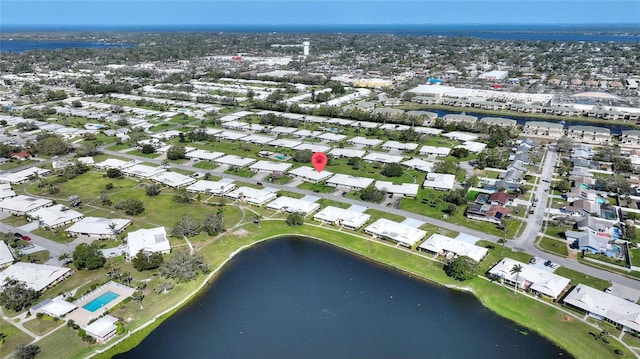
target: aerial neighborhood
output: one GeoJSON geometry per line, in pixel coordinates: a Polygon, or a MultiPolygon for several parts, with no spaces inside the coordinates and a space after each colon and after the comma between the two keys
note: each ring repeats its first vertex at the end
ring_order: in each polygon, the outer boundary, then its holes
{"type": "MultiPolygon", "coordinates": [[[[605,49],[587,42],[503,45],[522,54],[521,58],[500,57],[491,46],[460,42],[461,54],[448,62],[438,48],[411,46],[411,37],[399,40],[400,53],[387,43],[368,55],[359,36],[353,49],[322,34],[302,47],[239,48],[232,35],[213,39],[219,46],[181,58],[82,56],[63,64],[52,58],[26,62],[22,52],[2,57],[0,80],[0,303],[3,315],[1,357],[10,356],[20,344],[37,343],[46,357],[83,357],[101,353],[187,301],[233,251],[258,240],[287,233],[323,237],[364,256],[375,247],[411,258],[404,264],[434,272],[433,281],[454,285],[471,283],[529,298],[540,306],[551,306],[569,320],[616,339],[609,351],[620,350],[631,357],[640,355],[640,190],[639,69],[630,62],[639,45],[613,44],[619,71],[605,49]],[[567,47],[592,64],[588,72],[581,68],[565,68],[559,56],[570,53],[567,47]],[[318,171],[310,158],[320,151],[328,156],[326,166],[318,171]],[[533,55],[537,50],[550,54],[546,63],[533,55]]],[[[138,35],[119,39],[164,48],[172,47],[138,35]]],[[[261,42],[297,41],[297,37],[265,38],[261,42]]],[[[202,33],[192,41],[208,40],[202,33]]]]}

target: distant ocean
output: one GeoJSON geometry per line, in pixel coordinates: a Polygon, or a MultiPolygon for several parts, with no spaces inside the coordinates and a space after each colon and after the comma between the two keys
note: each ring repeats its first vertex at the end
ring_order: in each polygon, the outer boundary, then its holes
{"type": "MultiPolygon", "coordinates": [[[[321,33],[388,34],[422,36],[467,37],[494,40],[559,41],[613,42],[618,43],[640,43],[640,24],[618,25],[432,25],[407,24],[353,25],[302,25],[217,25],[125,26],[120,27],[106,26],[3,26],[3,33],[38,32],[60,33],[69,32],[195,32],[266,33],[321,33]]],[[[0,52],[57,49],[73,47],[93,48],[124,47],[131,45],[78,42],[48,41],[10,41],[5,37],[0,37],[0,52]]]]}
{"type": "Polygon", "coordinates": [[[81,42],[55,41],[38,41],[16,40],[0,39],[0,53],[5,52],[20,52],[32,50],[51,50],[71,48],[90,48],[133,47],[133,45],[127,44],[111,44],[103,43],[81,42]]]}

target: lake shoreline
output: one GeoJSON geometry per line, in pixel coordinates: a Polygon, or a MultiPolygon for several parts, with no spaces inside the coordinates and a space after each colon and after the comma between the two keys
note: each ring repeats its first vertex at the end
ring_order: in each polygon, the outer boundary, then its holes
{"type": "MultiPolygon", "coordinates": [[[[307,233],[310,228],[313,232],[314,226],[305,225],[298,231],[291,233],[279,233],[262,238],[258,238],[237,248],[228,255],[225,260],[203,278],[197,288],[181,301],[172,307],[155,316],[153,320],[146,323],[110,345],[99,353],[94,353],[88,356],[95,358],[110,358],[114,355],[127,352],[138,345],[147,336],[165,320],[203,293],[203,289],[208,288],[215,278],[236,255],[263,242],[288,236],[298,238],[314,240],[334,246],[378,265],[383,265],[429,283],[439,285],[447,288],[472,294],[486,308],[495,314],[510,320],[519,325],[535,332],[577,358],[582,357],[571,344],[570,340],[564,341],[559,339],[552,333],[545,332],[540,323],[533,321],[529,317],[525,322],[515,315],[510,315],[492,304],[492,299],[499,299],[500,295],[496,289],[502,289],[510,294],[511,290],[497,285],[483,278],[477,278],[480,281],[488,283],[492,287],[487,291],[478,292],[478,288],[474,288],[474,279],[466,285],[457,284],[452,279],[450,283],[438,280],[436,273],[411,271],[408,267],[393,263],[390,259],[380,255],[366,254],[354,247],[349,245],[348,241],[369,241],[368,239],[355,233],[338,232],[339,237],[335,239],[318,237],[317,234],[307,233]]],[[[413,252],[403,251],[425,261],[439,262],[413,252]]],[[[370,241],[376,245],[385,246],[395,251],[400,251],[392,245],[374,241],[370,241]]],[[[536,300],[522,293],[522,297],[518,297],[518,302],[522,299],[536,300]]],[[[558,308],[549,304],[558,313],[563,312],[558,308]]],[[[322,228],[322,230],[329,230],[338,231],[329,228],[322,228]]],[[[510,308],[509,313],[518,308],[510,308]]],[[[480,287],[485,285],[480,283],[480,287]]]]}

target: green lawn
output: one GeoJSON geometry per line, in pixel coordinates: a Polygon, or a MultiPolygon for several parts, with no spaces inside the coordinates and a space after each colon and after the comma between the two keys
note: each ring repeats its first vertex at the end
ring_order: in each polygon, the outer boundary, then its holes
{"type": "Polygon", "coordinates": [[[208,161],[201,161],[196,163],[192,166],[194,167],[206,170],[212,170],[218,167],[218,165],[208,161]]]}
{"type": "Polygon", "coordinates": [[[34,340],[28,335],[8,322],[1,318],[0,319],[0,333],[6,335],[4,344],[0,346],[0,356],[4,358],[11,354],[17,345],[21,344],[26,344],[34,340]]]}
{"type": "Polygon", "coordinates": [[[640,249],[636,249],[638,248],[634,249],[631,249],[630,252],[631,261],[633,266],[637,266],[640,267],[640,249]]]}
{"type": "Polygon", "coordinates": [[[155,159],[155,158],[160,156],[161,154],[155,152],[153,153],[146,154],[137,149],[133,150],[128,152],[127,153],[131,155],[138,156],[146,158],[155,159]]]}
{"type": "Polygon", "coordinates": [[[297,186],[297,188],[313,191],[316,191],[322,193],[330,193],[335,191],[337,189],[334,187],[326,186],[325,187],[324,182],[318,183],[304,182],[297,186]]]}
{"type": "Polygon", "coordinates": [[[452,140],[445,137],[437,136],[428,136],[425,142],[423,143],[426,145],[438,147],[447,147],[452,148],[460,144],[460,142],[456,140],[452,140]]]}
{"type": "Polygon", "coordinates": [[[34,334],[41,335],[45,334],[49,332],[60,325],[64,324],[63,320],[54,321],[50,316],[46,319],[41,319],[35,318],[24,323],[23,325],[34,334]]]}
{"type": "Polygon", "coordinates": [[[38,163],[38,161],[34,160],[26,160],[22,161],[18,160],[13,160],[13,159],[1,165],[0,166],[0,170],[8,170],[23,166],[25,166],[38,163]]]}
{"type": "Polygon", "coordinates": [[[548,251],[559,255],[564,257],[568,256],[568,252],[567,245],[565,242],[548,238],[543,236],[538,245],[543,249],[548,251]]]}
{"type": "Polygon", "coordinates": [[[605,280],[583,274],[583,273],[564,267],[560,267],[553,272],[556,274],[565,277],[571,280],[571,285],[576,285],[580,283],[598,289],[603,290],[611,286],[611,283],[605,280]]]}
{"type": "Polygon", "coordinates": [[[383,218],[393,221],[398,222],[403,222],[406,218],[402,216],[381,211],[372,209],[367,209],[364,213],[371,215],[371,218],[370,223],[372,223],[378,219],[383,218]]]}
{"type": "Polygon", "coordinates": [[[252,171],[248,169],[238,169],[234,170],[228,170],[224,172],[226,173],[242,177],[249,178],[253,177],[257,172],[252,171]]]}

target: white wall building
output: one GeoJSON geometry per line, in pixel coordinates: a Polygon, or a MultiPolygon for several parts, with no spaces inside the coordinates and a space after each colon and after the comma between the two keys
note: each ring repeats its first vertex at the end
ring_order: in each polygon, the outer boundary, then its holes
{"type": "Polygon", "coordinates": [[[357,230],[363,226],[370,218],[370,215],[355,211],[331,206],[327,206],[314,215],[314,219],[327,223],[334,224],[353,230],[357,230]]]}
{"type": "Polygon", "coordinates": [[[365,233],[393,241],[410,248],[426,236],[426,232],[422,230],[400,223],[388,220],[389,219],[381,218],[364,229],[365,233]]]}
{"type": "Polygon", "coordinates": [[[467,256],[479,263],[487,254],[488,250],[482,247],[459,240],[445,236],[436,233],[432,235],[419,246],[419,249],[449,258],[451,256],[467,256]]]}
{"type": "Polygon", "coordinates": [[[165,227],[155,227],[157,228],[146,229],[142,229],[128,233],[127,238],[127,249],[129,258],[135,257],[141,250],[146,253],[159,253],[166,254],[171,251],[171,247],[167,237],[165,227]]]}
{"type": "Polygon", "coordinates": [[[284,210],[288,213],[298,213],[306,216],[318,210],[322,206],[318,203],[312,202],[301,199],[298,199],[284,196],[280,196],[273,201],[267,204],[266,208],[278,211],[284,210]]]}
{"type": "Polygon", "coordinates": [[[206,193],[214,195],[221,196],[231,191],[236,188],[235,184],[229,181],[222,179],[224,180],[217,181],[201,180],[197,181],[186,188],[187,192],[198,193],[206,193]]]}
{"type": "Polygon", "coordinates": [[[361,190],[366,188],[370,186],[374,181],[373,179],[364,177],[358,177],[342,174],[336,174],[325,182],[328,186],[335,187],[348,190],[361,190]]]}
{"type": "Polygon", "coordinates": [[[327,179],[333,175],[333,173],[325,170],[318,172],[314,168],[302,166],[289,171],[288,174],[293,177],[301,178],[303,180],[308,182],[317,183],[323,181],[327,179]]]}
{"type": "Polygon", "coordinates": [[[72,210],[62,204],[59,204],[48,207],[43,207],[35,211],[28,213],[28,216],[33,219],[39,221],[40,226],[50,229],[60,227],[65,225],[82,219],[84,215],[78,211],[72,210]]]}
{"type": "Polygon", "coordinates": [[[236,200],[245,201],[253,205],[260,206],[268,202],[273,200],[277,197],[276,193],[271,192],[264,189],[259,189],[248,187],[240,187],[226,194],[226,196],[232,199],[236,200]]]}
{"type": "Polygon", "coordinates": [[[531,265],[527,264],[508,258],[504,258],[489,270],[489,275],[498,278],[511,285],[516,285],[516,279],[518,288],[525,290],[529,290],[549,297],[553,299],[557,299],[569,284],[569,279],[544,270],[531,265]],[[522,268],[520,273],[513,272],[513,268],[518,265],[522,268]]]}
{"type": "Polygon", "coordinates": [[[450,174],[446,174],[434,173],[432,172],[427,175],[423,184],[423,187],[428,188],[432,188],[438,190],[449,190],[453,189],[455,181],[455,176],[450,174]]]}
{"type": "Polygon", "coordinates": [[[13,215],[23,215],[27,213],[32,212],[41,208],[46,207],[52,205],[52,201],[48,199],[34,197],[26,195],[19,195],[14,197],[6,198],[0,201],[0,211],[4,212],[8,212],[13,215]]]}
{"type": "Polygon", "coordinates": [[[104,218],[96,217],[86,217],[81,220],[65,230],[68,236],[77,236],[82,235],[99,239],[107,239],[114,238],[126,228],[131,222],[131,220],[127,219],[104,218]]]}
{"type": "Polygon", "coordinates": [[[24,283],[29,288],[39,292],[49,288],[62,281],[72,274],[72,270],[69,268],[22,262],[17,262],[8,267],[0,273],[0,286],[4,286],[7,282],[15,281],[24,283]]]}

